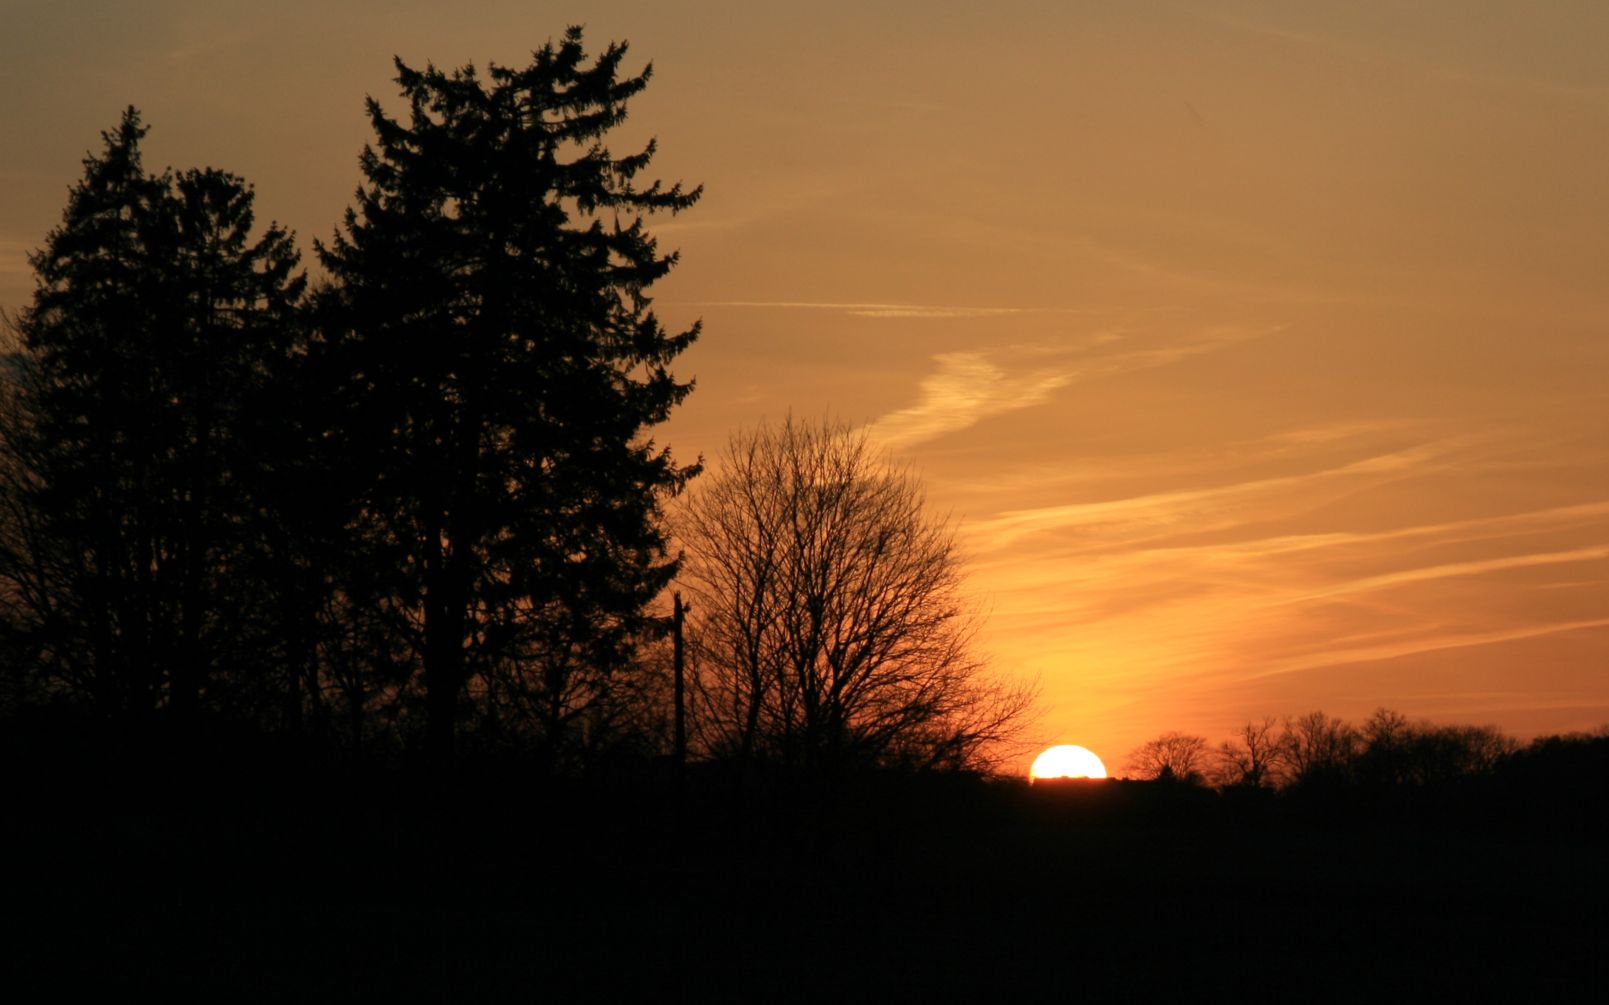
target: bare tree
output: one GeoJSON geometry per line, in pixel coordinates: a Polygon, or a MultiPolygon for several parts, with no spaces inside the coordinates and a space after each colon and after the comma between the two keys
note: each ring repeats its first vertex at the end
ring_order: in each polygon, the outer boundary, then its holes
{"type": "Polygon", "coordinates": [[[1311,783],[1321,781],[1340,781],[1350,774],[1361,748],[1361,737],[1356,729],[1339,718],[1329,718],[1321,711],[1315,711],[1287,721],[1280,740],[1295,783],[1311,783]]]}
{"type": "Polygon", "coordinates": [[[1400,712],[1380,706],[1361,726],[1359,741],[1361,748],[1357,761],[1355,773],[1360,781],[1373,785],[1397,785],[1406,781],[1409,770],[1413,744],[1417,733],[1416,727],[1400,712]]]}
{"type": "Polygon", "coordinates": [[[1502,759],[1517,750],[1517,743],[1494,726],[1440,726],[1428,721],[1413,723],[1400,713],[1381,707],[1366,721],[1361,732],[1361,748],[1356,759],[1358,781],[1375,786],[1412,785],[1432,785],[1491,773],[1502,759]]]}
{"type": "Polygon", "coordinates": [[[1221,744],[1216,752],[1217,762],[1216,780],[1223,786],[1270,787],[1277,785],[1285,762],[1284,750],[1277,730],[1278,722],[1274,716],[1264,716],[1261,720],[1247,722],[1238,729],[1231,739],[1221,744]]]}
{"type": "Polygon", "coordinates": [[[1207,763],[1208,749],[1207,740],[1203,737],[1170,731],[1144,744],[1130,753],[1125,767],[1129,774],[1144,779],[1167,779],[1196,782],[1201,780],[1207,763]]]}
{"type": "Polygon", "coordinates": [[[796,423],[791,417],[780,424],[734,435],[719,471],[690,496],[680,531],[688,553],[684,579],[693,598],[691,651],[695,662],[696,728],[708,753],[817,771],[859,764],[976,768],[1017,729],[1034,700],[1033,688],[994,676],[972,649],[976,621],[962,597],[961,569],[948,525],[927,519],[919,481],[872,449],[865,435],[841,425],[796,423]]]}

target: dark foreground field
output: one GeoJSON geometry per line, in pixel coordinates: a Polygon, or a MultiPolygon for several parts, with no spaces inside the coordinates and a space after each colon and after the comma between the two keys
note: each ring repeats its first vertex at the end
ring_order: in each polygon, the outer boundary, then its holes
{"type": "Polygon", "coordinates": [[[1235,802],[1184,788],[1123,783],[1031,789],[1018,783],[887,779],[832,794],[776,785],[739,796],[727,780],[694,776],[677,796],[666,780],[566,788],[538,785],[505,767],[428,781],[404,771],[320,772],[314,782],[198,773],[184,783],[142,784],[143,770],[12,784],[6,821],[5,980],[12,1002],[64,998],[75,989],[212,1001],[387,1000],[1114,1000],[1222,992],[1247,1001],[1484,999],[1511,992],[1532,1001],[1601,999],[1609,985],[1609,867],[1601,830],[1567,820],[1526,821],[1524,802],[1488,807],[1490,820],[1399,807],[1387,814],[1259,799],[1235,802]]]}

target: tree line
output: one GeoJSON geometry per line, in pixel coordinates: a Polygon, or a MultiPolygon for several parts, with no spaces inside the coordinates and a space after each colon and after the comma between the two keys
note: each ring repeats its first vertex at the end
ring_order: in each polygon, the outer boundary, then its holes
{"type": "Polygon", "coordinates": [[[1359,725],[1318,711],[1281,719],[1269,715],[1247,722],[1214,748],[1205,737],[1169,730],[1132,750],[1124,768],[1134,778],[1220,788],[1225,791],[1266,790],[1307,791],[1426,789],[1494,779],[1504,772],[1546,762],[1552,770],[1597,778],[1599,767],[1583,770],[1587,762],[1601,762],[1609,746],[1609,728],[1594,734],[1544,736],[1525,746],[1496,727],[1414,721],[1397,711],[1381,707],[1359,725]]]}
{"type": "Polygon", "coordinates": [[[590,57],[576,28],[520,68],[418,69],[396,60],[402,115],[367,100],[373,141],[362,150],[356,200],[328,241],[314,241],[315,280],[285,228],[256,228],[251,186],[214,168],[152,172],[141,161],[146,125],[132,107],[86,161],[58,225],[30,260],[37,279],[32,303],[7,320],[0,402],[0,700],[11,717],[70,713],[129,737],[236,729],[309,737],[357,750],[420,749],[439,759],[470,749],[521,749],[555,772],[666,751],[672,674],[666,597],[681,576],[694,600],[688,709],[703,754],[816,769],[848,763],[974,767],[1027,711],[1031,692],[997,682],[974,656],[948,530],[924,518],[919,489],[840,426],[788,422],[735,436],[725,471],[673,527],[670,512],[703,463],[680,461],[652,435],[694,387],[672,369],[701,329],[669,330],[654,313],[649,289],[677,264],[646,229],[650,218],[691,208],[703,190],[646,180],[655,144],[618,157],[604,144],[652,73],[625,74],[623,42],[590,57]]]}

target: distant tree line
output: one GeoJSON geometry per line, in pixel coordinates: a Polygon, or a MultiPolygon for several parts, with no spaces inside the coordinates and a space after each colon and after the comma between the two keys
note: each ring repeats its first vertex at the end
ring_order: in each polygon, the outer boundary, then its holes
{"type": "MultiPolygon", "coordinates": [[[[644,228],[647,218],[693,206],[702,190],[642,181],[656,148],[615,157],[603,143],[652,73],[623,74],[624,43],[589,58],[576,28],[521,68],[439,70],[396,63],[404,112],[396,119],[372,98],[356,201],[329,242],[314,242],[320,277],[310,282],[291,235],[277,225],[255,229],[251,186],[218,169],[150,172],[141,161],[146,127],[132,107],[87,160],[58,226],[30,261],[37,275],[33,302],[7,322],[0,400],[0,706],[13,721],[67,718],[127,739],[249,732],[303,737],[353,750],[422,750],[439,759],[474,749],[518,749],[555,772],[666,751],[671,681],[666,595],[682,566],[666,509],[702,465],[681,463],[651,436],[693,389],[671,367],[700,330],[667,331],[652,310],[649,289],[677,263],[644,228]]],[[[840,429],[791,426],[735,442],[740,472],[723,476],[685,524],[697,557],[688,703],[703,754],[818,769],[831,763],[974,768],[1026,711],[1031,692],[995,684],[972,655],[948,533],[927,523],[910,477],[891,477],[840,429]]]]}
{"type": "Polygon", "coordinates": [[[1525,746],[1493,726],[1447,725],[1411,720],[1399,712],[1381,707],[1359,725],[1317,711],[1283,719],[1267,716],[1243,724],[1231,737],[1214,748],[1204,736],[1167,731],[1131,751],[1124,769],[1133,778],[1215,787],[1226,792],[1275,789],[1291,793],[1377,792],[1432,789],[1490,780],[1537,763],[1550,762],[1557,770],[1596,759],[1601,762],[1609,752],[1609,727],[1597,733],[1542,737],[1525,746]]]}

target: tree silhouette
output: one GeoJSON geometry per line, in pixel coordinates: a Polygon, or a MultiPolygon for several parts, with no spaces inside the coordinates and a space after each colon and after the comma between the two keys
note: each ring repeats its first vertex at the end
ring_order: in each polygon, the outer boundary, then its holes
{"type": "Polygon", "coordinates": [[[263,633],[253,618],[259,598],[251,580],[261,527],[254,445],[261,439],[271,373],[289,352],[303,281],[290,235],[273,225],[253,240],[252,192],[238,177],[212,169],[150,175],[142,167],[139,144],[146,131],[130,107],[73,190],[60,225],[30,260],[38,277],[32,304],[15,322],[22,342],[9,370],[5,447],[7,529],[0,555],[0,577],[13,644],[57,686],[91,698],[104,714],[137,718],[165,706],[179,719],[193,722],[205,700],[215,705],[254,701],[239,688],[260,649],[263,633]]]}
{"type": "Polygon", "coordinates": [[[1245,786],[1255,788],[1273,786],[1278,783],[1286,758],[1277,729],[1277,720],[1270,715],[1256,721],[1249,721],[1239,728],[1231,739],[1221,744],[1217,751],[1217,780],[1223,786],[1245,786]]]}
{"type": "Polygon", "coordinates": [[[694,473],[646,436],[691,389],[667,368],[698,332],[667,333],[650,309],[647,288],[674,266],[643,227],[646,215],[690,207],[701,191],[635,183],[655,148],[616,158],[601,144],[650,75],[620,76],[625,44],[611,44],[590,65],[577,27],[543,47],[523,70],[491,65],[483,79],[471,65],[450,73],[396,64],[407,118],[395,121],[372,98],[367,104],[376,144],[362,153],[363,186],[341,232],[318,254],[334,280],[321,305],[321,366],[335,407],[328,435],[340,441],[350,536],[371,571],[356,602],[382,612],[398,644],[398,687],[404,700],[420,693],[428,746],[445,753],[471,709],[478,729],[530,731],[555,757],[610,719],[614,677],[629,664],[635,644],[658,625],[646,608],[675,572],[658,523],[662,501],[694,473]]]}
{"type": "Polygon", "coordinates": [[[1321,711],[1314,711],[1286,721],[1281,737],[1281,744],[1294,783],[1298,785],[1334,785],[1350,780],[1355,759],[1361,748],[1361,739],[1356,729],[1341,719],[1328,717],[1321,711]]]}
{"type": "Polygon", "coordinates": [[[807,425],[792,420],[733,435],[720,471],[690,500],[681,530],[688,549],[701,731],[714,755],[768,761],[808,772],[830,772],[856,765],[975,766],[991,744],[1009,736],[1031,705],[1032,691],[992,677],[971,649],[973,623],[961,598],[961,571],[948,528],[925,517],[919,483],[875,453],[864,435],[835,424],[807,425]]]}
{"type": "Polygon", "coordinates": [[[1413,723],[1399,713],[1382,707],[1372,714],[1360,730],[1360,746],[1352,767],[1359,783],[1376,787],[1436,785],[1493,773],[1501,760],[1518,749],[1514,740],[1492,726],[1437,725],[1428,721],[1413,723]]]}
{"type": "Polygon", "coordinates": [[[1169,731],[1147,742],[1131,752],[1126,763],[1126,770],[1135,776],[1146,779],[1171,780],[1194,783],[1201,782],[1208,758],[1207,740],[1202,737],[1169,731]]]}

